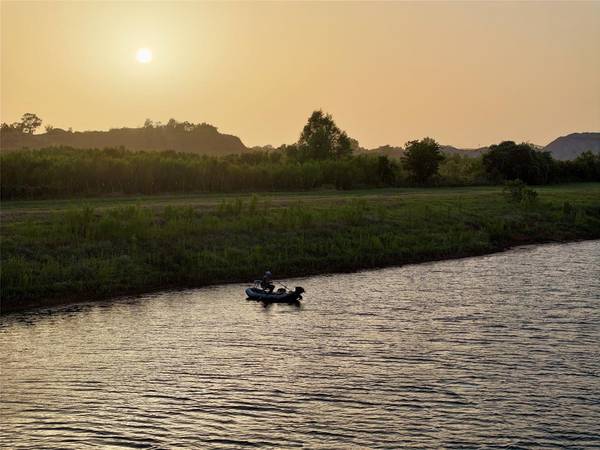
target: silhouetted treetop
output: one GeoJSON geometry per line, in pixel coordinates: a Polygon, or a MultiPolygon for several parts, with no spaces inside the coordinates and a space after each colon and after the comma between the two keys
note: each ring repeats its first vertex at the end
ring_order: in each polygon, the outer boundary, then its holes
{"type": "Polygon", "coordinates": [[[338,128],[330,114],[326,114],[321,109],[312,113],[302,131],[297,146],[306,159],[338,159],[352,154],[352,141],[345,132],[338,128]]]}
{"type": "Polygon", "coordinates": [[[440,150],[440,145],[432,138],[426,137],[420,141],[416,140],[405,143],[405,152],[402,158],[404,164],[415,180],[420,183],[424,183],[437,173],[440,162],[445,158],[440,150]]]}
{"type": "Polygon", "coordinates": [[[540,184],[547,183],[550,178],[553,164],[551,154],[547,152],[536,150],[533,145],[526,143],[517,144],[512,141],[504,141],[499,144],[490,146],[490,150],[483,156],[483,161],[486,171],[491,178],[497,181],[502,180],[514,180],[518,179],[529,184],[540,184]]]}
{"type": "Polygon", "coordinates": [[[33,134],[36,130],[36,129],[40,127],[42,123],[42,119],[35,114],[31,113],[25,113],[21,119],[21,128],[24,133],[33,134]]]}
{"type": "Polygon", "coordinates": [[[31,113],[24,113],[19,122],[15,122],[11,124],[2,123],[0,127],[3,133],[13,133],[15,132],[27,134],[32,134],[40,127],[42,123],[42,119],[35,114],[31,113]]]}

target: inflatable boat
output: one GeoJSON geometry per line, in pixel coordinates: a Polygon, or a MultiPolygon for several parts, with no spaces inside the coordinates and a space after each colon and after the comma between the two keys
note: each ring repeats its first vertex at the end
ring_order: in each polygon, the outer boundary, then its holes
{"type": "Polygon", "coordinates": [[[252,300],[261,301],[269,303],[298,303],[302,298],[301,294],[305,292],[302,287],[295,287],[294,291],[281,288],[273,292],[269,292],[256,286],[246,289],[247,300],[252,300]]]}

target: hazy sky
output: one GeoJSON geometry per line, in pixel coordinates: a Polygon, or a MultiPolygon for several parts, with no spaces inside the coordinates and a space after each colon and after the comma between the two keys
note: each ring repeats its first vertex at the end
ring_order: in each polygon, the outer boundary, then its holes
{"type": "Polygon", "coordinates": [[[545,144],[555,137],[575,131],[600,131],[600,1],[581,3],[536,2],[530,3],[483,2],[357,3],[239,3],[15,2],[1,1],[1,120],[13,123],[25,112],[34,112],[54,126],[79,130],[141,125],[146,117],[165,122],[170,118],[215,124],[222,131],[239,136],[246,145],[294,143],[311,111],[320,108],[332,113],[338,125],[365,146],[402,145],[406,140],[430,136],[445,144],[474,148],[507,139],[545,144]],[[143,46],[153,50],[153,61],[145,65],[136,61],[135,52],[143,46]]]}

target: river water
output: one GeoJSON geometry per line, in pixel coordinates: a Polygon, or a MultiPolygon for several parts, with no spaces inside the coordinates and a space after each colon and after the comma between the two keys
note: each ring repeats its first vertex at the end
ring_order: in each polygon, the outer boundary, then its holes
{"type": "Polygon", "coordinates": [[[531,247],[488,256],[362,272],[292,280],[291,285],[302,285],[307,291],[302,307],[278,305],[267,308],[244,299],[242,285],[230,285],[89,304],[82,304],[5,316],[0,319],[1,373],[0,448],[84,448],[91,446],[134,448],[406,448],[513,448],[600,447],[600,240],[580,243],[531,247]]]}

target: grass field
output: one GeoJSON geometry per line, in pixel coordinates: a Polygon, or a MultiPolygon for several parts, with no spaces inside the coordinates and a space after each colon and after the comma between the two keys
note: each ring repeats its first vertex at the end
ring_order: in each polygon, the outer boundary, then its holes
{"type": "Polygon", "coordinates": [[[600,183],[538,187],[538,200],[532,203],[513,203],[504,198],[501,187],[366,190],[362,191],[324,191],[243,196],[210,194],[142,197],[119,197],[95,199],[3,202],[1,212],[2,312],[59,301],[85,300],[176,287],[191,287],[223,282],[253,280],[268,266],[280,277],[353,270],[488,253],[524,243],[600,238],[600,183]]]}
{"type": "MultiPolygon", "coordinates": [[[[195,194],[160,195],[150,196],[123,196],[75,199],[19,201],[4,201],[0,210],[0,220],[5,223],[20,220],[43,218],[59,212],[79,208],[90,207],[99,212],[108,209],[131,206],[148,208],[158,212],[168,206],[181,206],[207,211],[217,208],[222,202],[238,199],[249,201],[254,194],[222,194],[200,193],[195,194]]],[[[285,207],[300,201],[313,206],[337,204],[356,199],[364,199],[368,201],[387,202],[402,199],[410,200],[414,199],[433,198],[439,199],[490,195],[497,196],[503,188],[496,186],[481,186],[477,187],[376,189],[343,191],[335,190],[325,190],[260,194],[260,199],[269,201],[273,207],[285,207]]],[[[593,201],[595,197],[600,196],[600,183],[576,183],[568,184],[536,187],[537,191],[545,198],[552,200],[575,201],[593,201]]]]}

